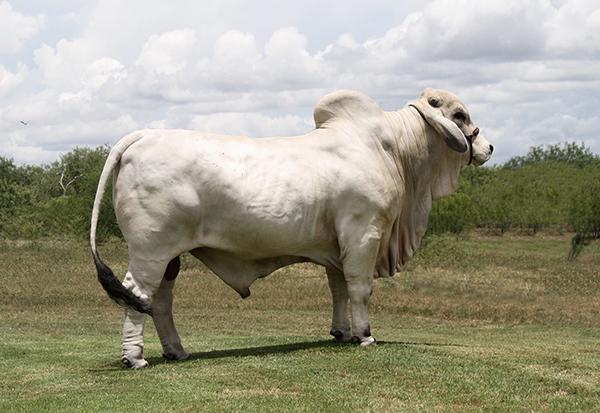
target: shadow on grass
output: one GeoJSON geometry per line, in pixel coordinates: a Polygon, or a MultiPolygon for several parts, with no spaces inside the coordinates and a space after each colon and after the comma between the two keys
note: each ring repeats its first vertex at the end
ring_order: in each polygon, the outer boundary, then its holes
{"type": "MultiPolygon", "coordinates": [[[[284,354],[300,351],[314,349],[318,348],[322,349],[326,348],[337,349],[347,347],[359,347],[354,343],[338,343],[331,340],[320,340],[318,341],[311,341],[255,347],[231,349],[215,350],[192,353],[190,357],[186,360],[176,361],[168,360],[162,357],[150,357],[146,360],[152,365],[168,363],[176,363],[195,360],[202,360],[230,358],[284,354]]],[[[377,346],[463,346],[458,344],[420,342],[384,341],[377,341],[377,346]]]]}
{"type": "MultiPolygon", "coordinates": [[[[316,341],[310,341],[254,347],[205,351],[192,353],[188,359],[176,361],[166,359],[162,357],[146,357],[146,359],[151,366],[174,363],[182,363],[195,360],[205,360],[263,356],[292,353],[294,352],[313,349],[327,349],[354,348],[359,346],[354,343],[337,343],[332,340],[320,340],[316,341]]],[[[376,346],[419,347],[419,346],[434,347],[466,347],[462,344],[422,342],[390,341],[377,341],[376,346]]],[[[108,366],[108,370],[117,370],[126,369],[120,362],[116,361],[108,366]]],[[[107,371],[107,369],[99,369],[96,371],[107,371]]]]}

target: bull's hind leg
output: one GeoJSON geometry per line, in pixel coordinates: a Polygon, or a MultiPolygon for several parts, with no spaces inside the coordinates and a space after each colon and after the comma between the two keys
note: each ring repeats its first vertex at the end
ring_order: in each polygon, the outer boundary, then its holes
{"type": "Polygon", "coordinates": [[[191,355],[185,351],[182,345],[174,323],[172,309],[173,296],[172,291],[175,281],[180,269],[180,259],[177,257],[170,261],[166,269],[164,276],[152,302],[152,317],[163,348],[163,357],[170,360],[181,360],[186,359],[191,355]]]}
{"type": "MultiPolygon", "coordinates": [[[[129,269],[122,284],[143,300],[151,302],[155,294],[158,289],[166,269],[168,261],[160,261],[136,259],[137,260],[130,260],[129,269]]],[[[123,327],[122,354],[121,360],[126,366],[134,368],[140,368],[147,367],[149,363],[143,358],[144,343],[143,339],[144,327],[146,315],[131,309],[126,308],[123,327]]]]}
{"type": "Polygon", "coordinates": [[[346,282],[343,273],[335,268],[327,266],[326,271],[328,279],[329,287],[331,291],[333,306],[332,323],[330,333],[336,342],[347,342],[351,340],[351,329],[347,311],[348,295],[346,282]]]}
{"type": "Polygon", "coordinates": [[[141,368],[149,366],[147,362],[143,357],[143,349],[144,347],[143,336],[145,320],[145,314],[126,308],[125,313],[123,327],[122,356],[121,360],[127,367],[136,368],[141,368]]]}

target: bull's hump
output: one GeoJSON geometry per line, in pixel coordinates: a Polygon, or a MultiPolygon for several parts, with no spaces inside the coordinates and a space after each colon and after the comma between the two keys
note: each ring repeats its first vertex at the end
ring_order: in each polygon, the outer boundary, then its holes
{"type": "Polygon", "coordinates": [[[314,119],[317,128],[321,127],[325,122],[336,119],[344,119],[354,121],[370,118],[383,115],[383,111],[374,100],[362,93],[356,91],[346,90],[342,90],[330,93],[319,100],[314,110],[314,119]]]}

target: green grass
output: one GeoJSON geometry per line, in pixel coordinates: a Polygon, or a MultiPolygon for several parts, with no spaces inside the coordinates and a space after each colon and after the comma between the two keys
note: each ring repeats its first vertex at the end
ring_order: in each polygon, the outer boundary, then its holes
{"type": "MultiPolygon", "coordinates": [[[[146,357],[153,367],[140,371],[125,370],[119,365],[121,310],[110,303],[96,280],[86,243],[75,241],[0,241],[0,313],[0,411],[111,411],[304,412],[375,411],[379,412],[482,411],[600,411],[600,243],[591,244],[574,263],[566,261],[569,237],[489,237],[473,235],[463,238],[431,237],[404,274],[377,281],[371,303],[371,326],[379,345],[369,348],[333,344],[329,341],[330,299],[323,270],[313,265],[295,265],[254,283],[251,297],[244,301],[190,256],[185,257],[175,293],[175,316],[185,347],[194,354],[189,361],[172,363],[162,360],[160,345],[150,319],[146,329],[146,357]]],[[[121,275],[126,267],[126,247],[116,240],[100,246],[104,258],[121,275]]]]}

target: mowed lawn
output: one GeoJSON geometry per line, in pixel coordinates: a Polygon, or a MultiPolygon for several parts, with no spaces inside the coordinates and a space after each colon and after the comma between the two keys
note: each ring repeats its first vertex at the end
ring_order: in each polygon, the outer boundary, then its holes
{"type": "MultiPolygon", "coordinates": [[[[328,335],[331,306],[324,270],[313,265],[295,265],[254,283],[251,296],[245,301],[190,256],[185,256],[175,293],[175,316],[183,342],[193,356],[186,362],[167,362],[162,359],[160,344],[150,319],[146,328],[146,356],[152,367],[138,372],[120,366],[120,335],[122,311],[110,302],[98,283],[85,241],[0,241],[0,411],[221,412],[429,412],[496,411],[500,412],[579,411],[600,411],[600,243],[591,244],[575,262],[567,262],[569,236],[490,237],[473,234],[461,238],[431,237],[407,270],[391,279],[377,280],[371,303],[371,325],[378,344],[369,348],[332,344],[328,335]]],[[[121,277],[126,267],[126,245],[116,240],[99,246],[104,259],[121,277]]]]}

